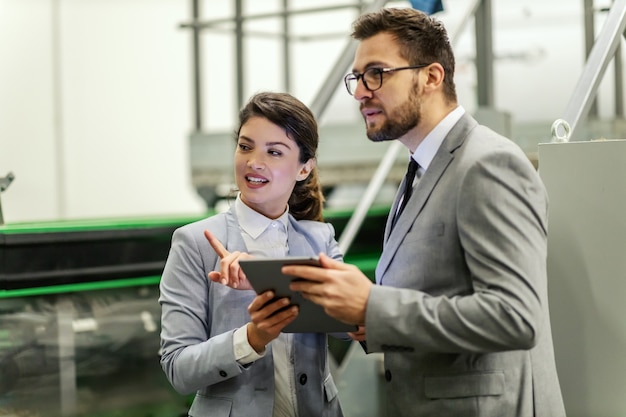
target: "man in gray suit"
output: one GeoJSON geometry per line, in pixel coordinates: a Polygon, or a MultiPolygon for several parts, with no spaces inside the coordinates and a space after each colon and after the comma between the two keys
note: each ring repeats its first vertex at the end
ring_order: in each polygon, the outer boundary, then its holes
{"type": "Polygon", "coordinates": [[[310,280],[292,284],[292,288],[324,307],[329,315],[364,327],[352,336],[357,340],[365,340],[368,352],[383,352],[389,416],[436,416],[559,417],[565,415],[554,358],[548,306],[546,267],[547,239],[547,194],[535,168],[516,144],[476,122],[457,102],[454,80],[454,58],[444,26],[436,20],[411,8],[389,8],[361,16],[354,24],[353,36],[360,41],[351,73],[346,76],[346,87],[359,103],[370,141],[400,140],[418,165],[416,185],[409,179],[409,194],[403,193],[405,178],[393,205],[385,229],[383,251],[376,270],[376,286],[357,268],[320,255],[324,268],[297,266],[284,267],[283,272],[310,280]]]}

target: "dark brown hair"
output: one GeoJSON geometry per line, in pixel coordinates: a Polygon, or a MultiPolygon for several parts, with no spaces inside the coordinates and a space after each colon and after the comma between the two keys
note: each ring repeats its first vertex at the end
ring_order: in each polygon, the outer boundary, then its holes
{"type": "MultiPolygon", "coordinates": [[[[242,126],[252,117],[262,117],[274,124],[283,128],[289,138],[295,141],[299,149],[299,162],[304,163],[312,158],[316,158],[319,137],[316,119],[308,107],[291,95],[286,93],[262,92],[254,95],[239,112],[239,127],[236,134],[238,138],[242,126]]],[[[312,220],[323,221],[322,209],[325,200],[319,180],[317,168],[315,166],[306,179],[297,182],[288,202],[290,212],[297,220],[312,220]]]]}
{"type": "Polygon", "coordinates": [[[457,98],[454,80],[455,60],[446,29],[441,22],[416,9],[408,8],[383,8],[378,11],[361,15],[353,24],[352,38],[359,40],[364,40],[383,32],[392,34],[399,44],[402,57],[408,61],[410,65],[429,64],[435,62],[440,63],[445,70],[444,83],[444,93],[449,102],[456,102],[457,98]]]}

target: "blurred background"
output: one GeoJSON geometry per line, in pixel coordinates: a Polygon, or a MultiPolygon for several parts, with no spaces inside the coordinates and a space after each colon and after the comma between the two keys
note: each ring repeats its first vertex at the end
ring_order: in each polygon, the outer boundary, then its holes
{"type": "MultiPolygon", "coordinates": [[[[353,124],[356,129],[363,129],[357,105],[340,82],[330,86],[324,84],[348,42],[351,21],[360,13],[357,7],[338,8],[336,1],[315,0],[261,1],[210,0],[197,2],[198,21],[209,22],[199,33],[200,86],[194,82],[193,0],[1,0],[0,11],[0,177],[12,171],[17,179],[2,196],[2,209],[7,223],[47,220],[202,213],[206,208],[191,180],[190,137],[197,131],[209,134],[232,134],[239,105],[258,90],[288,90],[310,106],[324,85],[334,91],[320,118],[320,125],[353,124]],[[239,3],[242,15],[255,16],[277,14],[285,2],[292,10],[330,7],[325,11],[295,14],[287,19],[291,38],[286,48],[282,37],[285,23],[281,16],[245,19],[241,29],[244,33],[239,53],[233,18],[239,3]]],[[[562,115],[582,71],[586,55],[584,1],[500,0],[491,4],[493,48],[492,100],[486,106],[509,115],[512,139],[526,145],[550,140],[550,125],[562,115]]],[[[479,109],[474,19],[470,13],[475,1],[447,0],[438,16],[449,29],[458,60],[456,78],[460,102],[472,113],[479,109]]],[[[615,115],[613,72],[609,70],[598,93],[598,117],[611,120],[615,115]]],[[[607,13],[600,10],[611,2],[598,2],[593,18],[599,31],[607,13]]],[[[342,137],[322,137],[322,142],[341,141],[342,137]]],[[[389,2],[398,6],[409,2],[389,2]]],[[[357,135],[360,144],[367,141],[357,135]]]]}
{"type": "MultiPolygon", "coordinates": [[[[372,144],[366,139],[357,103],[346,92],[341,78],[351,68],[354,44],[349,37],[352,21],[365,9],[435,5],[437,1],[233,0],[0,0],[0,417],[23,415],[111,417],[184,416],[190,400],[173,392],[158,366],[158,283],[174,228],[226,208],[233,180],[231,163],[237,112],[251,95],[261,90],[288,91],[313,108],[321,128],[319,167],[327,198],[325,218],[334,225],[347,261],[355,263],[373,279],[386,215],[405,167],[406,153],[388,144],[372,144]]],[[[626,153],[619,139],[624,137],[622,47],[626,6],[624,0],[444,0],[435,14],[446,25],[457,57],[456,82],[459,102],[480,121],[519,144],[542,174],[551,195],[550,289],[557,359],[569,415],[591,417],[625,415],[626,330],[620,319],[626,269],[621,253],[626,246],[624,171],[626,153]],[[557,147],[551,125],[561,117],[571,124],[573,142],[587,147],[557,147]],[[590,175],[579,178],[581,163],[590,175]],[[599,141],[612,147],[596,150],[599,141]]],[[[347,417],[384,416],[384,399],[380,394],[380,356],[364,354],[353,344],[331,343],[334,370],[347,417]]]]}

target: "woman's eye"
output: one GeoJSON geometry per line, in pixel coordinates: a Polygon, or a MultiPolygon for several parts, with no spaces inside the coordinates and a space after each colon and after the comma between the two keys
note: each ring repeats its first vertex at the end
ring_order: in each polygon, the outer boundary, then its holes
{"type": "Polygon", "coordinates": [[[274,156],[278,156],[282,155],[282,152],[277,150],[268,150],[268,152],[269,154],[274,156]]]}
{"type": "Polygon", "coordinates": [[[243,151],[248,150],[251,148],[248,145],[241,143],[238,144],[239,149],[243,151]]]}

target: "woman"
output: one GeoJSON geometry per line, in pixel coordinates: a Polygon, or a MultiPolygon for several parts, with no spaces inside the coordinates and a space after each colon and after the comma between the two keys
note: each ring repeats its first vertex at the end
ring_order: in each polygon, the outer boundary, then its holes
{"type": "Polygon", "coordinates": [[[197,392],[189,413],[190,417],[219,416],[301,416],[342,416],[336,388],[329,370],[326,335],[321,333],[287,334],[280,331],[297,316],[297,307],[276,312],[289,304],[286,298],[267,304],[274,296],[269,292],[257,296],[244,279],[237,290],[227,278],[222,286],[219,271],[225,272],[234,266],[236,275],[238,257],[317,256],[321,251],[336,259],[342,259],[331,225],[322,221],[323,197],[315,166],[318,141],[317,124],[311,110],[289,94],[264,92],[254,95],[240,112],[234,163],[238,197],[228,211],[185,226],[174,232],[171,249],[162,277],[160,303],[162,307],[161,364],[169,380],[176,390],[184,394],[197,392]]]}

